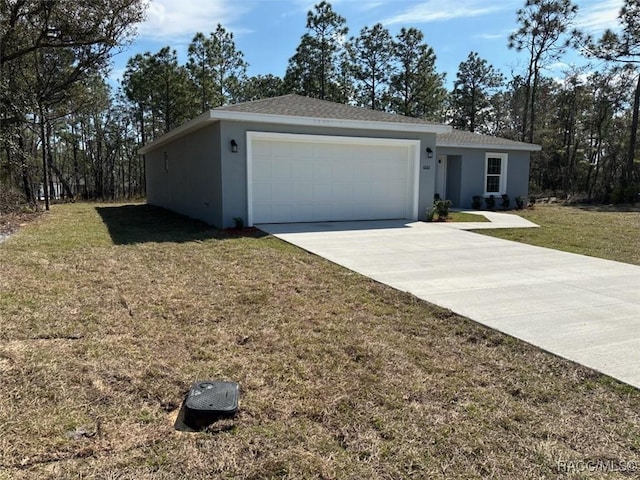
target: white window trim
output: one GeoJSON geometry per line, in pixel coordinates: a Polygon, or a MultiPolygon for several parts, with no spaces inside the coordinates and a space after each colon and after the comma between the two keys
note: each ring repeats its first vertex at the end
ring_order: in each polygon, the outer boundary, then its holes
{"type": "Polygon", "coordinates": [[[506,194],[507,188],[507,181],[508,153],[485,152],[485,165],[483,181],[484,185],[484,196],[487,197],[491,195],[501,195],[506,194]],[[501,171],[499,185],[499,192],[487,192],[486,190],[488,171],[488,158],[501,158],[501,171]]]}

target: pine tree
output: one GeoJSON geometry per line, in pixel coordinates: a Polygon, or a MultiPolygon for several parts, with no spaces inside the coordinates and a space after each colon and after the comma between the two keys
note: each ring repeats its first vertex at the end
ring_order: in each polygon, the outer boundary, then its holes
{"type": "Polygon", "coordinates": [[[491,102],[491,92],[504,84],[504,76],[485,60],[480,58],[477,52],[471,52],[465,61],[460,63],[454,84],[454,88],[451,95],[452,126],[472,132],[479,130],[485,132],[489,129],[486,125],[490,119],[492,113],[491,102]]]}
{"type": "Polygon", "coordinates": [[[423,43],[424,34],[415,28],[402,28],[394,43],[394,59],[398,66],[397,71],[390,77],[391,108],[396,112],[408,116],[426,118],[437,120],[441,117],[446,93],[443,85],[445,75],[436,73],[435,66],[436,57],[432,48],[423,43]]]}

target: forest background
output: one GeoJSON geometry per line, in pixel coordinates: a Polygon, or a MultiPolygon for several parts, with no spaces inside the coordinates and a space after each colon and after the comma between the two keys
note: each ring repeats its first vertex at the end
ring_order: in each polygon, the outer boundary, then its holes
{"type": "Polygon", "coordinates": [[[223,105],[292,93],[446,123],[460,129],[539,144],[543,151],[532,154],[531,195],[548,195],[588,202],[621,203],[637,202],[640,185],[637,139],[640,99],[640,0],[625,0],[619,14],[617,28],[595,37],[574,27],[578,6],[569,0],[527,0],[516,13],[507,45],[522,57],[524,68],[507,76],[471,48],[452,80],[436,69],[436,53],[420,30],[407,25],[394,35],[380,22],[350,33],[346,19],[325,0],[308,11],[305,31],[282,76],[272,74],[248,75],[244,53],[237,47],[233,32],[219,24],[209,32],[195,32],[184,62],[171,46],[130,56],[119,84],[114,87],[108,78],[114,55],[135,38],[137,25],[144,19],[148,4],[143,0],[88,0],[80,3],[61,0],[0,0],[0,210],[64,199],[120,200],[144,197],[144,160],[137,152],[140,147],[204,111],[223,105]],[[547,76],[548,68],[569,51],[577,52],[588,61],[582,66],[569,69],[561,78],[547,76]]]}

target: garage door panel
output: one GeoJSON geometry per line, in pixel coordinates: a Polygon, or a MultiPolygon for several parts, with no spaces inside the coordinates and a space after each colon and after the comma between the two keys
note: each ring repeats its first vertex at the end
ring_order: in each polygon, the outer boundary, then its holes
{"type": "Polygon", "coordinates": [[[277,157],[272,161],[271,174],[271,179],[278,181],[289,181],[292,179],[292,175],[291,160],[287,158],[277,157]]]}
{"type": "Polygon", "coordinates": [[[377,194],[382,202],[385,204],[400,204],[405,198],[401,191],[402,185],[400,184],[379,183],[377,186],[377,194]]]}
{"type": "Polygon", "coordinates": [[[291,203],[286,205],[273,205],[271,209],[271,223],[288,223],[296,220],[292,217],[292,207],[291,203]]]}
{"type": "Polygon", "coordinates": [[[312,184],[313,200],[314,202],[329,203],[332,201],[332,185],[329,183],[322,184],[312,184]]]}
{"type": "Polygon", "coordinates": [[[349,182],[354,180],[356,170],[354,163],[357,163],[353,160],[342,160],[332,162],[332,178],[337,181],[349,182]]]}
{"type": "Polygon", "coordinates": [[[312,203],[294,203],[292,207],[292,213],[293,221],[303,222],[313,218],[314,209],[312,203]]]}
{"type": "Polygon", "coordinates": [[[271,155],[283,158],[291,158],[292,154],[292,144],[288,142],[272,142],[271,147],[271,155]]]}
{"type": "Polygon", "coordinates": [[[299,183],[294,183],[292,186],[292,201],[296,203],[309,203],[313,202],[313,184],[309,182],[301,182],[299,183]]]}
{"type": "Polygon", "coordinates": [[[272,142],[264,140],[254,140],[252,144],[252,155],[254,160],[260,158],[271,158],[271,148],[272,142]]]}
{"type": "Polygon", "coordinates": [[[354,203],[355,200],[352,185],[351,183],[334,183],[332,186],[332,200],[341,204],[349,204],[354,203]]]}
{"type": "Polygon", "coordinates": [[[326,221],[331,220],[332,208],[331,203],[316,203],[312,205],[313,211],[313,216],[312,221],[326,221]]]}
{"type": "Polygon", "coordinates": [[[254,183],[253,192],[254,205],[271,204],[272,199],[271,195],[272,189],[272,185],[269,183],[254,183]]]}
{"type": "Polygon", "coordinates": [[[366,202],[370,202],[371,199],[372,189],[373,186],[369,183],[359,182],[361,183],[356,183],[352,184],[352,189],[355,199],[359,199],[359,201],[363,203],[366,202]]]}
{"type": "Polygon", "coordinates": [[[302,182],[311,182],[313,179],[313,163],[312,159],[305,158],[301,158],[296,160],[291,163],[291,176],[292,180],[302,182]]]}
{"type": "Polygon", "coordinates": [[[406,178],[406,169],[400,168],[397,162],[393,162],[378,160],[373,165],[372,170],[372,180],[384,182],[406,178]]]}
{"type": "MultiPolygon", "coordinates": [[[[312,143],[311,146],[312,158],[320,160],[332,160],[334,152],[333,149],[333,145],[325,143],[312,143]]],[[[299,145],[304,146],[304,143],[299,145]]]]}
{"type": "Polygon", "coordinates": [[[328,182],[332,180],[331,162],[326,160],[320,161],[316,159],[313,164],[313,182],[328,182]]]}
{"type": "Polygon", "coordinates": [[[278,134],[273,134],[273,139],[253,139],[251,162],[251,203],[253,223],[358,220],[411,218],[416,195],[412,183],[415,165],[411,157],[412,145],[408,142],[389,145],[377,140],[370,144],[363,143],[363,139],[347,139],[343,137],[313,137],[305,134],[301,140],[294,138],[281,139],[278,134]]]}
{"type": "Polygon", "coordinates": [[[332,209],[331,218],[336,221],[343,221],[352,220],[356,214],[354,206],[355,205],[349,204],[338,206],[334,205],[332,209]]]}
{"type": "Polygon", "coordinates": [[[271,161],[263,159],[254,159],[253,166],[253,170],[252,170],[254,182],[258,182],[271,179],[271,161]]]}
{"type": "Polygon", "coordinates": [[[280,183],[272,185],[271,198],[272,202],[276,204],[291,204],[293,200],[292,191],[292,187],[291,183],[280,183]]]}
{"type": "Polygon", "coordinates": [[[254,218],[261,219],[260,221],[263,223],[274,223],[272,219],[271,210],[272,210],[270,205],[264,205],[256,204],[253,209],[254,218]]]}

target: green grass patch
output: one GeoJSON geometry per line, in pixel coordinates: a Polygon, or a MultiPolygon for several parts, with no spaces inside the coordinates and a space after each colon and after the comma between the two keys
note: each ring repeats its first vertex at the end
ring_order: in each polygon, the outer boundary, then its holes
{"type": "Polygon", "coordinates": [[[475,214],[464,212],[454,211],[450,212],[448,221],[455,222],[487,222],[489,221],[484,215],[480,214],[475,214]]]}
{"type": "Polygon", "coordinates": [[[235,236],[147,205],[55,205],[49,213],[21,229],[0,247],[0,376],[2,380],[0,455],[0,478],[232,478],[245,479],[432,478],[571,478],[558,468],[558,461],[606,460],[639,462],[640,393],[590,370],[561,359],[335,265],[274,238],[251,231],[235,236]],[[176,431],[173,423],[190,384],[197,379],[233,379],[242,385],[238,417],[195,434],[176,431]]]}
{"type": "Polygon", "coordinates": [[[541,228],[521,229],[506,229],[484,230],[476,232],[496,237],[549,248],[638,265],[640,265],[640,208],[627,207],[620,208],[603,206],[599,207],[587,207],[552,205],[543,204],[531,209],[513,212],[539,225],[541,228]]]}

